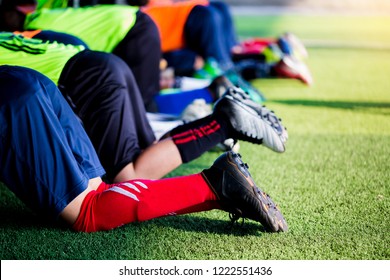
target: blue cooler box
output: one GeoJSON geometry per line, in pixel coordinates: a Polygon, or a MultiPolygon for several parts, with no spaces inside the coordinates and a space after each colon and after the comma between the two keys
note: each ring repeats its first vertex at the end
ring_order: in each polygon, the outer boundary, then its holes
{"type": "Polygon", "coordinates": [[[212,103],[213,101],[211,96],[208,91],[204,89],[199,89],[188,91],[183,92],[178,90],[171,90],[162,92],[154,98],[156,102],[158,108],[158,112],[166,114],[176,115],[179,116],[189,104],[190,104],[196,99],[204,99],[208,103],[212,103]]]}

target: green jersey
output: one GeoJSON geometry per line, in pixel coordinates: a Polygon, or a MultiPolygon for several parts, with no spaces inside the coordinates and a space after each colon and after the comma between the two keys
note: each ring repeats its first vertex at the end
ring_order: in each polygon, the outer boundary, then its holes
{"type": "Polygon", "coordinates": [[[44,8],[64,8],[68,6],[68,0],[37,0],[37,8],[38,10],[44,8]]]}
{"type": "Polygon", "coordinates": [[[65,65],[70,58],[84,49],[84,46],[64,45],[64,44],[44,42],[37,39],[27,39],[20,35],[16,35],[11,33],[2,32],[0,35],[0,65],[8,65],[21,66],[33,69],[45,75],[56,84],[57,84],[62,71],[65,65]]]}
{"type": "Polygon", "coordinates": [[[108,52],[112,52],[115,47],[121,42],[128,32],[134,26],[136,19],[136,12],[140,9],[136,7],[117,5],[99,5],[89,7],[57,9],[42,9],[27,16],[25,24],[25,29],[44,29],[67,33],[75,36],[83,40],[92,50],[108,52]]]}

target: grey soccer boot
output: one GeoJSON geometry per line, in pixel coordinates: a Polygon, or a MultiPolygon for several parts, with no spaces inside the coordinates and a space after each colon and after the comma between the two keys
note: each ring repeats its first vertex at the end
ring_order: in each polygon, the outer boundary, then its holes
{"type": "Polygon", "coordinates": [[[251,100],[245,92],[239,88],[231,87],[226,92],[214,105],[213,114],[228,120],[235,133],[234,137],[240,140],[242,140],[257,144],[262,144],[274,151],[281,153],[285,151],[285,144],[288,138],[287,130],[283,125],[280,118],[277,117],[274,112],[263,106],[251,100]]]}

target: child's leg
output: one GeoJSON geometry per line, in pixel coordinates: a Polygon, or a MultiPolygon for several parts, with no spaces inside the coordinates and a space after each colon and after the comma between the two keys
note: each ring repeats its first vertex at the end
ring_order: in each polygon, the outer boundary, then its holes
{"type": "Polygon", "coordinates": [[[123,183],[111,185],[102,184],[99,189],[88,194],[83,203],[80,214],[73,227],[76,230],[90,232],[112,229],[128,223],[135,222],[144,221],[164,216],[190,213],[196,211],[204,211],[218,208],[220,204],[216,201],[216,197],[200,173],[187,176],[171,178],[159,180],[134,180],[123,183]]]}

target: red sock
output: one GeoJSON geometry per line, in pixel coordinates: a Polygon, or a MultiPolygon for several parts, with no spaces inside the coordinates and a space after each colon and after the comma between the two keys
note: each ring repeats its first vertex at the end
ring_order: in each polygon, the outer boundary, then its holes
{"type": "Polygon", "coordinates": [[[97,191],[93,191],[88,194],[83,201],[79,215],[73,227],[75,230],[89,232],[112,229],[122,225],[137,221],[143,221],[168,215],[173,215],[210,210],[219,207],[216,197],[203,178],[201,174],[192,175],[158,180],[133,180],[123,183],[106,186],[100,186],[97,191]]]}

